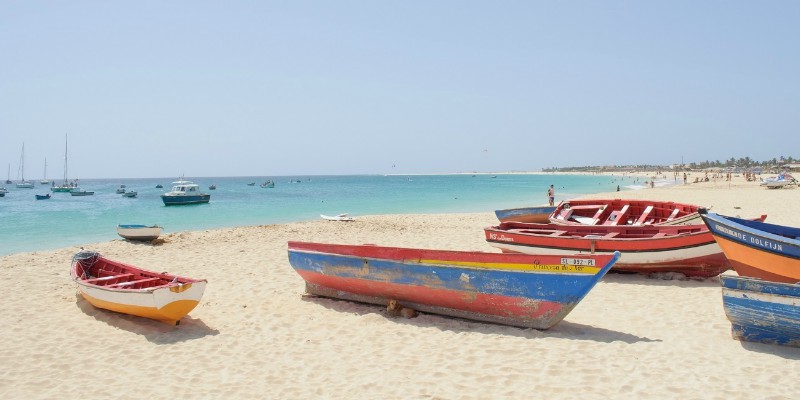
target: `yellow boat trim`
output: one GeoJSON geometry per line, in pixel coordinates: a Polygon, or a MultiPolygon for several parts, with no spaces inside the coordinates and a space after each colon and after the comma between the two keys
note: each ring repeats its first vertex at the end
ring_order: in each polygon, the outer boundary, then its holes
{"type": "Polygon", "coordinates": [[[183,317],[196,307],[199,302],[195,300],[179,300],[168,304],[160,309],[153,307],[140,306],[110,302],[96,298],[81,291],[81,293],[85,300],[96,307],[105,309],[117,312],[161,321],[169,324],[174,325],[183,317]]]}
{"type": "Polygon", "coordinates": [[[491,263],[479,262],[457,261],[430,260],[420,259],[418,263],[425,264],[452,265],[457,266],[490,269],[515,270],[522,271],[535,271],[561,273],[573,273],[594,275],[600,271],[600,268],[591,266],[584,266],[557,264],[530,264],[508,263],[491,263]]]}

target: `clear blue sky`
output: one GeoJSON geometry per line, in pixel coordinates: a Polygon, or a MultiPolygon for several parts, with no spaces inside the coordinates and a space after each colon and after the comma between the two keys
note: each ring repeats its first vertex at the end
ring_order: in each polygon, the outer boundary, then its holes
{"type": "Polygon", "coordinates": [[[800,157],[800,22],[800,1],[403,1],[4,1],[0,2],[0,167],[4,179],[10,163],[12,180],[16,179],[22,146],[25,142],[25,178],[40,180],[47,157],[49,178],[62,177],[64,136],[69,133],[69,178],[284,175],[303,174],[418,173],[529,170],[562,166],[696,162],[748,157],[759,161],[781,156],[800,157]]]}

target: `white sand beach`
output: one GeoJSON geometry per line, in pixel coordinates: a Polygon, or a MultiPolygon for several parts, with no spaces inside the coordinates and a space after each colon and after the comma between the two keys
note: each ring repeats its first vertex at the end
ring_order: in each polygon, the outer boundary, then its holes
{"type": "MultiPolygon", "coordinates": [[[[154,399],[183,398],[236,399],[561,399],[636,399],[640,398],[713,399],[788,399],[800,396],[800,349],[735,341],[730,335],[730,325],[724,314],[718,280],[665,280],[636,275],[608,274],[562,323],[545,332],[422,314],[415,319],[389,318],[382,307],[304,296],[304,282],[289,266],[286,241],[292,240],[464,250],[497,251],[485,243],[482,228],[497,223],[493,210],[472,214],[357,216],[354,222],[318,221],[169,234],[164,245],[136,244],[121,240],[83,245],[112,259],[146,268],[209,280],[202,302],[177,326],[96,309],[80,298],[67,270],[78,247],[0,257],[1,291],[6,294],[0,314],[0,399],[154,399]]],[[[767,214],[767,222],[800,227],[799,189],[768,190],[737,176],[733,182],[719,181],[596,195],[590,197],[651,198],[704,205],[721,214],[749,217],[767,214]]],[[[544,196],[518,206],[544,204],[544,196]]]]}

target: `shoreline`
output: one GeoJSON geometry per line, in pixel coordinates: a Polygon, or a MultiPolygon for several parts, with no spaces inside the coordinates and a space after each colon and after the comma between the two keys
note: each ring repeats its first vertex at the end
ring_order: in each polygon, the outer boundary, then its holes
{"type": "MultiPolygon", "coordinates": [[[[370,215],[346,223],[321,220],[170,233],[160,246],[116,240],[82,245],[109,258],[148,269],[208,280],[207,290],[199,305],[177,326],[97,309],[79,297],[68,273],[69,262],[80,246],[0,256],[0,286],[7,295],[0,312],[0,339],[7,345],[0,351],[5,365],[0,391],[2,398],[170,398],[181,392],[193,397],[266,398],[530,398],[531,391],[548,398],[642,398],[716,398],[723,399],[792,398],[800,387],[792,373],[766,373],[786,370],[787,362],[800,360],[799,348],[741,342],[731,338],[730,324],[724,315],[718,279],[665,280],[630,274],[608,273],[565,319],[546,332],[424,314],[412,319],[392,318],[379,306],[305,296],[303,279],[288,265],[287,240],[494,252],[484,239],[482,227],[498,224],[493,211],[476,213],[370,215]],[[149,382],[131,391],[130,382],[149,382]]],[[[649,198],[711,206],[713,211],[748,217],[767,213],[769,222],[800,227],[800,217],[786,204],[796,204],[800,194],[798,189],[766,190],[754,182],[704,183],[588,195],[583,197],[649,198]]]]}

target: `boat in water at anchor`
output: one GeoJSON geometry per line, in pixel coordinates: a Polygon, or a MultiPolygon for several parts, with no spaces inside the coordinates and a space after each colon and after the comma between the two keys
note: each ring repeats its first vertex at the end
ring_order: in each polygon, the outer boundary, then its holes
{"type": "Polygon", "coordinates": [[[173,182],[173,185],[170,191],[160,195],[165,206],[208,203],[210,199],[210,194],[200,192],[199,185],[181,178],[180,180],[173,182]]]}

